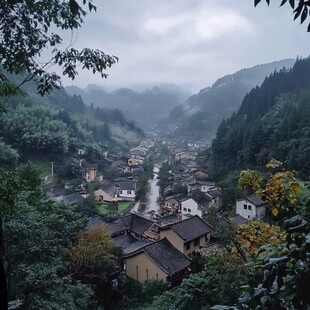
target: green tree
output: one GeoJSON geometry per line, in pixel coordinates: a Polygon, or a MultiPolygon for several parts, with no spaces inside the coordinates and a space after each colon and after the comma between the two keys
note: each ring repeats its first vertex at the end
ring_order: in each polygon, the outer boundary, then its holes
{"type": "MultiPolygon", "coordinates": [[[[59,205],[46,199],[41,192],[39,172],[30,165],[20,167],[16,172],[1,172],[1,212],[4,219],[4,233],[5,247],[4,256],[7,268],[9,297],[10,303],[17,305],[22,309],[93,309],[93,291],[89,286],[76,282],[68,267],[69,252],[79,231],[85,228],[87,220],[79,208],[59,205]]],[[[6,309],[4,302],[0,309],[6,309]]],[[[1,286],[5,283],[1,280],[1,286]]]]}
{"type": "Polygon", "coordinates": [[[106,77],[105,69],[112,66],[118,59],[114,56],[110,56],[101,51],[96,49],[84,48],[80,50],[73,48],[71,43],[66,49],[60,49],[63,41],[59,33],[66,30],[70,31],[80,28],[87,13],[97,9],[90,0],[83,0],[83,5],[81,6],[74,0],[69,0],[63,1],[57,0],[36,2],[27,0],[20,0],[16,1],[2,1],[0,5],[0,56],[2,68],[7,71],[0,70],[0,91],[1,95],[20,94],[20,86],[29,81],[34,80],[37,85],[38,92],[42,95],[56,87],[60,87],[61,79],[59,75],[49,70],[52,65],[56,65],[60,66],[62,70],[62,74],[74,79],[78,73],[77,69],[80,65],[84,69],[90,70],[94,73],[99,73],[102,77],[106,77]],[[50,61],[42,63],[41,55],[46,49],[50,51],[52,55],[50,61]],[[12,82],[12,77],[5,72],[12,74],[22,74],[22,78],[16,83],[12,82]]]}

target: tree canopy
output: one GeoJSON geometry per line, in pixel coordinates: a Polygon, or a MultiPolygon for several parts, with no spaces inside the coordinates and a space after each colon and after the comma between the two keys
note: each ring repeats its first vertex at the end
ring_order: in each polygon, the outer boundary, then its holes
{"type": "Polygon", "coordinates": [[[78,74],[77,68],[80,66],[84,69],[90,70],[94,73],[98,73],[103,77],[108,77],[104,71],[118,61],[117,57],[108,55],[97,49],[84,48],[80,50],[73,47],[73,41],[66,48],[62,48],[63,40],[58,31],[72,31],[81,27],[87,12],[96,11],[96,6],[93,5],[92,0],[83,0],[81,7],[75,0],[45,0],[41,1],[25,0],[9,0],[0,2],[0,63],[2,67],[0,71],[0,95],[21,94],[20,86],[26,82],[32,80],[36,81],[38,93],[42,95],[47,92],[61,85],[61,77],[56,73],[51,71],[51,67],[54,65],[61,67],[62,74],[72,79],[74,79],[78,74]],[[10,74],[21,74],[22,78],[19,84],[12,83],[10,74]],[[48,61],[44,61],[42,54],[47,50],[51,53],[51,57],[48,61]]]}

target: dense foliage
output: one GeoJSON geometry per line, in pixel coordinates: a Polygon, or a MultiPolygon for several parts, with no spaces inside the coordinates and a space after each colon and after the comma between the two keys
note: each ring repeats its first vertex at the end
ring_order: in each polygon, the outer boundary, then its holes
{"type": "Polygon", "coordinates": [[[85,228],[87,220],[79,208],[60,205],[47,200],[41,193],[39,174],[32,166],[26,165],[11,173],[1,172],[1,211],[4,221],[4,238],[5,244],[4,258],[7,266],[8,292],[10,303],[12,309],[92,309],[95,304],[91,287],[82,284],[74,278],[68,267],[70,249],[73,245],[79,231],[85,228]]]}
{"type": "Polygon", "coordinates": [[[273,74],[265,80],[261,87],[256,87],[245,97],[239,110],[229,119],[223,121],[218,129],[216,137],[212,144],[212,170],[214,177],[221,178],[229,171],[241,168],[245,166],[252,167],[261,167],[272,157],[285,162],[288,168],[298,170],[306,177],[310,174],[309,158],[310,154],[310,83],[308,78],[310,71],[310,58],[298,60],[291,70],[282,70],[273,74]]]}
{"type": "Polygon", "coordinates": [[[62,158],[76,152],[76,149],[86,146],[94,152],[98,154],[100,150],[97,143],[109,143],[110,147],[117,144],[114,139],[111,127],[115,126],[134,133],[138,137],[143,136],[143,131],[135,126],[135,124],[126,120],[122,113],[118,110],[106,109],[90,107],[84,104],[81,98],[77,96],[69,96],[64,90],[60,90],[49,96],[44,100],[34,95],[31,97],[13,97],[7,100],[6,105],[8,108],[6,113],[0,114],[0,137],[2,138],[0,156],[2,158],[1,165],[12,166],[17,162],[19,155],[23,161],[35,155],[48,156],[51,158],[62,158]]]}
{"type": "Polygon", "coordinates": [[[72,42],[68,43],[68,46],[62,46],[64,43],[62,37],[58,34],[66,30],[71,31],[80,28],[87,11],[96,11],[96,7],[92,4],[92,0],[83,0],[81,7],[75,0],[65,1],[56,0],[35,2],[26,0],[19,0],[17,1],[1,1],[0,6],[0,63],[7,72],[4,72],[0,68],[0,94],[4,96],[20,93],[19,88],[26,82],[33,80],[37,83],[37,90],[41,95],[61,85],[61,80],[59,75],[49,70],[52,65],[56,65],[60,67],[63,75],[67,75],[69,78],[74,79],[78,73],[77,68],[81,66],[85,69],[91,70],[94,73],[98,73],[103,77],[108,76],[104,71],[119,60],[114,56],[110,56],[99,50],[95,49],[85,48],[78,50],[72,46],[72,42]],[[7,73],[23,74],[22,82],[15,84],[7,73]],[[51,60],[42,59],[42,53],[47,50],[51,53],[51,60]]]}
{"type": "Polygon", "coordinates": [[[289,59],[268,64],[258,65],[251,68],[243,69],[233,74],[227,75],[219,79],[210,87],[200,90],[200,92],[190,97],[182,106],[178,106],[171,111],[169,121],[177,123],[178,127],[175,133],[194,138],[192,137],[207,139],[211,140],[214,136],[217,128],[223,119],[231,116],[233,112],[238,110],[246,93],[250,91],[253,87],[262,83],[266,77],[273,73],[275,69],[279,70],[285,67],[290,68],[294,63],[293,59],[289,59]]]}

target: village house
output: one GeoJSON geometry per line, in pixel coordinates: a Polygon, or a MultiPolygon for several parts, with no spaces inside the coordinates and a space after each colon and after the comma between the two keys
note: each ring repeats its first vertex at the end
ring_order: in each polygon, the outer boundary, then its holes
{"type": "Polygon", "coordinates": [[[202,213],[201,206],[196,200],[190,197],[184,197],[180,199],[181,204],[180,207],[180,212],[185,215],[189,214],[192,215],[196,215],[200,217],[202,217],[202,213]]]}
{"type": "Polygon", "coordinates": [[[246,197],[242,199],[237,200],[236,203],[236,214],[242,216],[243,218],[251,220],[256,219],[265,220],[265,219],[267,215],[267,208],[268,204],[265,202],[259,197],[253,196],[249,196],[251,197],[246,197]]]}
{"type": "Polygon", "coordinates": [[[48,197],[59,203],[62,203],[66,205],[75,205],[84,201],[85,198],[79,193],[67,188],[56,188],[52,190],[51,190],[46,193],[48,197]]]}
{"type": "Polygon", "coordinates": [[[116,202],[118,200],[117,197],[118,188],[114,183],[110,183],[103,186],[99,189],[95,191],[94,190],[95,199],[97,203],[101,203],[105,202],[110,203],[116,202]]]}
{"type": "Polygon", "coordinates": [[[198,189],[205,193],[211,190],[216,189],[216,183],[214,182],[202,180],[199,180],[195,178],[189,178],[187,182],[188,193],[189,193],[197,189],[198,189]]]}
{"type": "Polygon", "coordinates": [[[160,234],[160,238],[167,238],[176,248],[187,256],[191,256],[196,250],[210,242],[210,238],[211,232],[213,228],[198,216],[193,216],[185,220],[161,227],[159,227],[160,234]]]}
{"type": "Polygon", "coordinates": [[[222,193],[220,189],[218,188],[214,189],[213,189],[205,193],[206,196],[210,198],[210,200],[207,207],[209,208],[211,207],[219,209],[221,207],[222,201],[222,193]]]}
{"type": "Polygon", "coordinates": [[[92,182],[96,181],[97,173],[97,165],[95,164],[91,164],[84,162],[81,165],[82,178],[87,182],[92,182]]]}
{"type": "Polygon", "coordinates": [[[135,280],[140,283],[143,283],[149,279],[160,280],[172,286],[178,285],[182,280],[184,276],[190,272],[191,268],[191,260],[174,247],[166,238],[160,240],[146,245],[129,254],[125,255],[124,260],[124,267],[127,276],[135,280]]]}
{"type": "Polygon", "coordinates": [[[148,230],[153,224],[154,222],[143,217],[137,214],[131,213],[129,214],[124,216],[112,223],[107,226],[108,230],[113,238],[118,237],[124,235],[130,234],[136,238],[137,240],[141,240],[144,239],[144,232],[148,230]]]}
{"type": "Polygon", "coordinates": [[[118,197],[122,198],[123,200],[134,201],[136,194],[137,186],[137,182],[135,181],[120,181],[119,184],[118,197]]]}
{"type": "Polygon", "coordinates": [[[181,203],[177,198],[173,197],[167,197],[165,200],[163,208],[163,211],[166,213],[172,213],[179,212],[181,209],[181,203]]]}

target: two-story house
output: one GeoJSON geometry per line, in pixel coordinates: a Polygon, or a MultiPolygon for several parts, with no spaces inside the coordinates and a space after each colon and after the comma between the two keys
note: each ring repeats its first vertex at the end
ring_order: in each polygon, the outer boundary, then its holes
{"type": "Polygon", "coordinates": [[[185,197],[180,200],[181,204],[180,207],[180,212],[185,215],[188,214],[192,215],[196,215],[200,217],[202,217],[202,212],[200,204],[194,199],[190,197],[185,197]]]}
{"type": "Polygon", "coordinates": [[[256,219],[264,220],[268,214],[267,215],[267,210],[268,204],[265,202],[259,197],[253,196],[249,196],[251,197],[246,197],[242,199],[237,200],[236,203],[236,214],[242,216],[243,218],[251,220],[256,219]]]}
{"type": "Polygon", "coordinates": [[[202,246],[204,246],[209,243],[210,239],[211,232],[213,229],[213,227],[205,222],[198,216],[194,216],[189,218],[182,221],[171,224],[163,227],[159,227],[160,238],[166,238],[180,251],[186,255],[190,256],[198,249],[202,246]]]}
{"type": "Polygon", "coordinates": [[[150,243],[142,247],[138,247],[137,250],[124,256],[124,263],[127,276],[141,283],[151,279],[160,280],[173,286],[179,284],[184,276],[190,271],[191,264],[191,260],[172,245],[166,237],[158,241],[150,243]]]}

